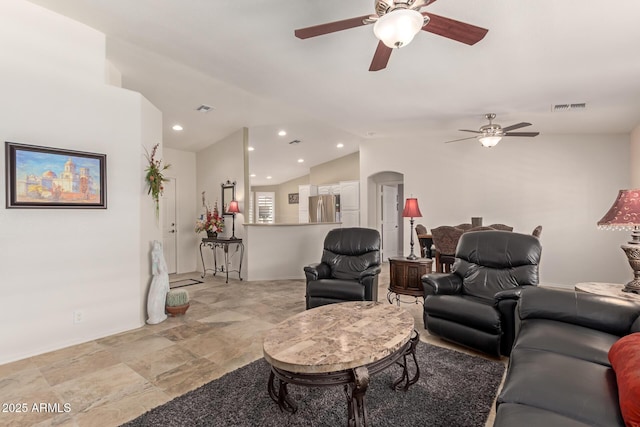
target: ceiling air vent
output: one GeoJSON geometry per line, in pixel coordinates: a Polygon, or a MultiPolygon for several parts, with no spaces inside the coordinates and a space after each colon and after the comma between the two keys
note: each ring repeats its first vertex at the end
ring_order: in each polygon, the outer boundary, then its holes
{"type": "Polygon", "coordinates": [[[291,145],[295,144],[299,144],[301,141],[297,139],[293,140],[288,143],[291,145]]]}
{"type": "Polygon", "coordinates": [[[206,113],[213,109],[213,107],[203,104],[196,108],[196,111],[203,112],[201,113],[206,113]]]}
{"type": "Polygon", "coordinates": [[[582,110],[586,108],[586,103],[573,103],[569,104],[556,104],[552,106],[552,110],[553,112],[557,112],[575,110],[582,110]]]}

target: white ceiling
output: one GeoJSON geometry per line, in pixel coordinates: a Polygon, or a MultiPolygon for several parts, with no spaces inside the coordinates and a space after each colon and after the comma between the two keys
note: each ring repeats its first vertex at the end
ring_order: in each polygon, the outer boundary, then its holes
{"type": "Polygon", "coordinates": [[[141,92],[164,113],[164,146],[195,152],[246,126],[250,128],[250,145],[255,146],[250,163],[253,185],[275,184],[308,173],[309,167],[358,150],[358,144],[373,138],[407,137],[437,132],[449,140],[469,136],[456,129],[476,129],[486,123],[484,113],[496,112],[496,122],[504,126],[524,121],[534,125],[520,130],[547,133],[627,133],[640,122],[640,1],[620,0],[605,3],[593,0],[439,0],[423,10],[490,29],[485,38],[473,47],[421,31],[410,45],[392,53],[387,69],[377,72],[367,71],[377,44],[370,25],[305,40],[294,38],[294,29],[373,13],[373,0],[29,0],[89,25],[107,35],[107,57],[122,73],[124,87],[141,92]],[[587,102],[585,111],[551,112],[552,104],[587,102]],[[206,114],[194,111],[202,103],[215,108],[206,114]],[[170,128],[177,122],[186,129],[178,134],[170,128]],[[276,134],[281,128],[289,133],[283,138],[276,134]],[[293,139],[301,140],[301,144],[288,144],[293,139]],[[338,141],[346,146],[337,150],[338,141]]]}

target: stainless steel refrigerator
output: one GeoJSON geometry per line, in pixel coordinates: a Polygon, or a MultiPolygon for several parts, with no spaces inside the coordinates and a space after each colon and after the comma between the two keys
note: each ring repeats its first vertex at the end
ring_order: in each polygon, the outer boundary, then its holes
{"type": "Polygon", "coordinates": [[[309,220],[311,223],[324,222],[340,222],[340,195],[318,195],[309,197],[309,220]]]}

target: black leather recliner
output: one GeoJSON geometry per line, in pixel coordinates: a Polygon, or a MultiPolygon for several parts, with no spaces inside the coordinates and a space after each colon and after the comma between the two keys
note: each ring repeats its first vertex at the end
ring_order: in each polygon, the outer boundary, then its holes
{"type": "Polygon", "coordinates": [[[538,269],[541,253],[541,245],[539,239],[529,235],[503,231],[478,231],[462,234],[456,250],[456,257],[451,274],[439,273],[423,275],[422,282],[425,297],[424,304],[424,319],[425,327],[431,334],[486,353],[495,356],[510,354],[515,335],[514,311],[521,291],[524,287],[537,285],[539,280],[538,269]]]}
{"type": "Polygon", "coordinates": [[[321,262],[304,267],[306,278],[306,308],[308,309],[328,304],[349,301],[377,301],[378,293],[378,276],[381,271],[380,244],[380,236],[377,230],[365,228],[340,228],[329,231],[324,241],[324,248],[321,262]]]}

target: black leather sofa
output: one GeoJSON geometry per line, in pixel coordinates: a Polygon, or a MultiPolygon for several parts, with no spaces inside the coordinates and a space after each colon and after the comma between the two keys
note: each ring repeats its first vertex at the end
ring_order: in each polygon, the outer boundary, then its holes
{"type": "Polygon", "coordinates": [[[516,310],[517,336],[512,350],[505,382],[497,400],[497,411],[494,427],[511,427],[515,426],[544,427],[566,426],[571,427],[597,426],[608,427],[625,426],[619,406],[619,396],[616,375],[609,362],[608,353],[612,345],[623,336],[635,332],[640,332],[640,305],[623,299],[570,291],[542,288],[523,289],[516,310]]]}
{"type": "Polygon", "coordinates": [[[378,276],[381,271],[380,242],[380,233],[374,229],[354,227],[352,228],[340,228],[331,230],[325,238],[321,262],[309,265],[304,267],[306,279],[306,308],[308,309],[328,304],[349,301],[378,301],[378,276]]]}
{"type": "Polygon", "coordinates": [[[503,231],[478,231],[464,233],[458,243],[452,273],[435,273],[422,276],[422,282],[424,294],[424,324],[429,333],[494,356],[509,355],[515,334],[513,314],[521,289],[538,285],[538,266],[541,255],[541,247],[539,239],[527,234],[522,234],[503,231]]]}

